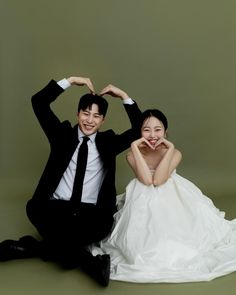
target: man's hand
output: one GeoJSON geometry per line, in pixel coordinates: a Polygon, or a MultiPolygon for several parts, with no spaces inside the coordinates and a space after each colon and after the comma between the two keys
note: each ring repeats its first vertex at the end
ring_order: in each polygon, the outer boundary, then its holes
{"type": "Polygon", "coordinates": [[[68,81],[71,85],[75,85],[82,86],[86,85],[92,94],[96,93],[95,92],[94,87],[90,79],[89,78],[79,77],[71,77],[67,78],[68,81]]]}
{"type": "Polygon", "coordinates": [[[124,100],[128,98],[129,98],[128,94],[122,90],[110,84],[109,85],[105,87],[105,88],[100,91],[100,95],[104,95],[106,94],[111,95],[111,96],[120,98],[124,100]]]}

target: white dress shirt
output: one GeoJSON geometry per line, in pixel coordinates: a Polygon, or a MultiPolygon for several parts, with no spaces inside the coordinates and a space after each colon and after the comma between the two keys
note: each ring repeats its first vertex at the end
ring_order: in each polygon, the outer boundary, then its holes
{"type": "MultiPolygon", "coordinates": [[[[83,186],[81,201],[87,203],[92,203],[96,204],[99,191],[103,180],[104,174],[103,164],[102,162],[96,146],[95,139],[97,133],[90,135],[88,143],[87,141],[88,147],[88,156],[86,169],[83,186]]],[[[54,198],[59,199],[68,200],[71,198],[76,170],[77,158],[79,149],[81,144],[83,140],[82,139],[84,135],[78,127],[78,133],[79,143],[76,149],[66,170],[63,175],[59,184],[53,196],[54,198]]]]}

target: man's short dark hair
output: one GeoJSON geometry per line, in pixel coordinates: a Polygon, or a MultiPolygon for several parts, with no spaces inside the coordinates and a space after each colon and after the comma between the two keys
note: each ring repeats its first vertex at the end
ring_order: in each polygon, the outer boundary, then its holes
{"type": "Polygon", "coordinates": [[[92,105],[95,104],[98,106],[99,114],[105,116],[107,112],[108,107],[108,103],[105,98],[96,94],[84,94],[80,99],[78,106],[78,112],[81,110],[86,110],[87,108],[91,109],[92,105]]]}

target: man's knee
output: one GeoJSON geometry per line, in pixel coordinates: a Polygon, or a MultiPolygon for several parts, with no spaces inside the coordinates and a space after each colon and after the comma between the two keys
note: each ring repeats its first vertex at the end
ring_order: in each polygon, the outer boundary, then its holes
{"type": "Polygon", "coordinates": [[[33,210],[32,199],[28,201],[26,205],[26,213],[29,219],[31,220],[31,218],[34,214],[33,215],[33,210]]]}
{"type": "Polygon", "coordinates": [[[34,225],[37,220],[39,215],[41,215],[40,212],[41,211],[40,207],[41,207],[39,203],[33,199],[31,199],[27,202],[26,207],[26,213],[30,221],[31,221],[34,225]]]}

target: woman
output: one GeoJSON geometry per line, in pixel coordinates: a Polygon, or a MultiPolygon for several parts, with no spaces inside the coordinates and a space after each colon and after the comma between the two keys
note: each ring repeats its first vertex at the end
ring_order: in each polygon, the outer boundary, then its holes
{"type": "MultiPolygon", "coordinates": [[[[135,282],[175,282],[208,281],[236,270],[236,219],[229,221],[224,218],[224,212],[220,212],[208,197],[204,196],[200,190],[192,183],[176,173],[176,169],[181,160],[181,154],[166,137],[168,124],[165,115],[158,110],[148,110],[143,113],[141,132],[141,138],[132,143],[127,159],[136,177],[128,184],[125,194],[118,196],[118,211],[115,216],[115,225],[111,234],[101,245],[101,250],[111,255],[112,266],[111,273],[111,279],[135,282]]],[[[95,253],[100,250],[94,249],[95,253]]]]}

